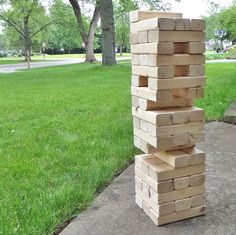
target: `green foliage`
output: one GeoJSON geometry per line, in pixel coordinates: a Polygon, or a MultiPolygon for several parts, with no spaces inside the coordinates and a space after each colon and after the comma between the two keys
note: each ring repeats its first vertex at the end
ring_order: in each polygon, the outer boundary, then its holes
{"type": "Polygon", "coordinates": [[[175,2],[179,2],[182,0],[171,0],[167,1],[161,0],[145,0],[140,2],[144,2],[147,3],[150,7],[151,10],[155,10],[162,11],[170,10],[172,6],[172,3],[175,2]]]}

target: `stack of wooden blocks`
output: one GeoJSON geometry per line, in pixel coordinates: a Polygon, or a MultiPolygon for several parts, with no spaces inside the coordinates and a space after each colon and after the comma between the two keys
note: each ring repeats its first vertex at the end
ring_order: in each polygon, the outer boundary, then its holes
{"type": "Polygon", "coordinates": [[[198,19],[183,19],[180,13],[168,13],[135,11],[130,13],[131,31],[130,37],[132,58],[132,108],[134,131],[134,145],[146,154],[135,157],[135,178],[136,204],[158,225],[164,224],[201,215],[205,214],[205,154],[196,148],[195,144],[204,140],[204,110],[192,106],[195,99],[204,97],[205,73],[205,61],[204,57],[205,47],[205,21],[198,19]]]}

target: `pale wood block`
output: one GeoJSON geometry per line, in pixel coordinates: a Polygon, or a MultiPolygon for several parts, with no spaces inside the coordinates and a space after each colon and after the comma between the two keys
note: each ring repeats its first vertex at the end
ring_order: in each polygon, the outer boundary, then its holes
{"type": "Polygon", "coordinates": [[[141,197],[139,197],[136,193],[135,198],[135,202],[142,210],[142,207],[143,201],[141,197]]]}
{"type": "Polygon", "coordinates": [[[166,100],[164,101],[172,100],[172,95],[170,90],[153,91],[145,87],[133,87],[132,85],[131,90],[131,95],[134,96],[141,98],[142,98],[156,102],[166,100]]]}
{"type": "MultiPolygon", "coordinates": [[[[141,146],[140,144],[140,150],[147,154],[158,153],[156,152],[160,151],[159,149],[155,148],[143,140],[139,138],[141,146]]],[[[176,146],[169,148],[168,151],[180,149],[191,148],[193,147],[193,144],[187,144],[189,145],[176,146]]]]}
{"type": "Polygon", "coordinates": [[[131,61],[132,65],[139,65],[139,55],[137,54],[131,54],[131,61]]]}
{"type": "Polygon", "coordinates": [[[140,149],[141,149],[141,139],[135,136],[134,137],[134,146],[140,149]]]}
{"type": "MultiPolygon", "coordinates": [[[[141,125],[140,124],[141,128],[144,122],[146,132],[150,134],[150,135],[154,137],[158,137],[169,136],[194,132],[203,131],[204,129],[204,123],[203,121],[199,122],[190,122],[185,124],[181,124],[168,126],[164,126],[158,127],[145,121],[142,120],[140,121],[141,125]]],[[[189,137],[187,134],[187,142],[189,141],[189,137]]]]}
{"type": "Polygon", "coordinates": [[[191,54],[201,54],[205,53],[205,43],[203,42],[190,42],[189,44],[188,53],[191,54]]]}
{"type": "Polygon", "coordinates": [[[185,198],[187,199],[183,199],[175,201],[175,208],[176,212],[187,210],[189,210],[191,207],[191,199],[189,198],[185,198]]]}
{"type": "MultiPolygon", "coordinates": [[[[201,65],[190,65],[189,68],[189,74],[187,75],[194,77],[200,76],[204,76],[205,72],[205,65],[203,64],[201,65]]],[[[205,85],[204,83],[202,86],[205,85]]]]}
{"type": "Polygon", "coordinates": [[[182,151],[190,155],[191,161],[191,165],[203,164],[205,161],[205,153],[201,151],[196,148],[186,148],[188,149],[183,149],[182,151]]]}
{"type": "Polygon", "coordinates": [[[162,30],[174,30],[175,24],[174,19],[168,18],[154,18],[150,19],[144,20],[138,22],[132,23],[130,25],[130,29],[131,33],[135,33],[140,31],[153,30],[157,29],[162,30]]]}
{"type": "Polygon", "coordinates": [[[172,116],[172,120],[173,124],[181,124],[189,122],[189,117],[191,112],[188,111],[190,110],[180,110],[176,112],[173,112],[172,116]]]}
{"type": "Polygon", "coordinates": [[[157,79],[149,77],[148,80],[148,88],[151,90],[163,90],[170,89],[187,88],[191,88],[205,85],[205,77],[201,76],[197,77],[176,77],[173,79],[157,79]]]}
{"type": "Polygon", "coordinates": [[[145,196],[149,198],[150,196],[150,188],[146,183],[142,181],[142,191],[145,196]]]}
{"type": "Polygon", "coordinates": [[[163,193],[170,192],[174,190],[173,181],[174,180],[170,180],[158,182],[154,180],[146,174],[143,173],[139,168],[135,166],[135,175],[137,176],[144,182],[152,189],[156,192],[159,193],[163,193]]]}
{"type": "Polygon", "coordinates": [[[150,154],[144,154],[140,155],[136,155],[135,158],[135,167],[138,167],[141,171],[142,167],[143,161],[145,159],[149,159],[149,158],[153,159],[154,157],[150,154]]]}
{"type": "Polygon", "coordinates": [[[206,23],[205,20],[199,19],[192,19],[191,22],[191,30],[196,31],[204,31],[206,27],[206,23]]]}
{"type": "Polygon", "coordinates": [[[174,189],[177,190],[184,189],[190,186],[190,177],[187,176],[187,177],[180,178],[174,179],[174,189]]]}
{"type": "MultiPolygon", "coordinates": [[[[131,53],[134,54],[140,54],[144,53],[151,54],[157,54],[170,55],[174,53],[174,44],[171,42],[161,42],[157,43],[153,43],[135,44],[131,45],[131,53]]],[[[196,45],[195,48],[196,50],[196,45]]]]}
{"type": "Polygon", "coordinates": [[[157,138],[151,136],[147,133],[139,129],[134,128],[134,135],[135,135],[141,139],[142,139],[153,146],[153,147],[157,148],[157,138]]]}
{"type": "MultiPolygon", "coordinates": [[[[173,96],[181,97],[191,99],[202,98],[202,96],[199,96],[203,94],[199,94],[199,95],[198,97],[197,90],[200,88],[198,87],[194,88],[194,87],[192,88],[184,88],[172,89],[171,91],[173,96]]],[[[205,89],[203,88],[201,87],[201,89],[205,89]]]]}
{"type": "Polygon", "coordinates": [[[140,54],[139,57],[139,65],[144,66],[148,66],[148,55],[142,54],[140,54]]]}
{"type": "Polygon", "coordinates": [[[199,64],[203,64],[205,63],[205,59],[204,55],[198,55],[180,54],[175,54],[173,55],[148,55],[147,62],[149,67],[150,66],[154,66],[171,65],[176,65],[174,66],[180,65],[178,66],[183,65],[199,64]]]}
{"type": "Polygon", "coordinates": [[[137,108],[139,107],[139,98],[135,96],[132,96],[132,107],[137,108]]]}
{"type": "Polygon", "coordinates": [[[138,43],[147,43],[148,41],[148,31],[142,31],[138,32],[138,43]]]}
{"type": "Polygon", "coordinates": [[[199,108],[195,107],[190,113],[189,121],[193,122],[197,121],[201,121],[205,119],[204,114],[204,110],[199,108]]]}
{"type": "Polygon", "coordinates": [[[178,150],[173,150],[175,151],[164,151],[166,152],[160,151],[154,154],[154,155],[163,161],[175,168],[178,168],[190,166],[191,162],[191,158],[189,154],[187,154],[182,151],[178,150]]]}
{"type": "Polygon", "coordinates": [[[130,39],[130,43],[133,44],[137,44],[138,42],[138,33],[130,33],[130,37],[129,37],[130,39]]]}
{"type": "Polygon", "coordinates": [[[190,42],[188,43],[174,43],[174,53],[177,54],[183,54],[187,53],[190,54],[203,54],[205,51],[205,43],[203,42],[190,42]]]}
{"type": "Polygon", "coordinates": [[[139,98],[139,108],[142,110],[155,110],[165,108],[188,107],[194,106],[193,105],[193,101],[190,99],[175,97],[173,97],[171,101],[162,101],[157,103],[152,101],[150,101],[146,99],[139,98]]]}
{"type": "Polygon", "coordinates": [[[187,31],[191,29],[190,20],[191,19],[175,19],[175,30],[180,31],[187,31]]]}
{"type": "Polygon", "coordinates": [[[196,186],[201,185],[205,183],[205,174],[198,174],[196,175],[191,175],[190,178],[190,182],[191,186],[196,186]]]}
{"type": "Polygon", "coordinates": [[[148,175],[152,178],[157,181],[161,181],[178,178],[196,174],[199,174],[205,172],[205,166],[204,164],[191,166],[179,168],[174,168],[168,164],[162,161],[152,154],[148,156],[154,156],[154,158],[149,158],[147,157],[148,155],[144,155],[143,159],[142,157],[142,162],[146,165],[148,165],[148,175]]]}
{"type": "Polygon", "coordinates": [[[136,11],[131,11],[129,15],[131,23],[148,19],[155,18],[182,18],[182,13],[163,12],[148,11],[144,11],[134,10],[136,11]]]}
{"type": "Polygon", "coordinates": [[[205,195],[199,195],[191,197],[191,206],[192,208],[204,205],[206,204],[206,200],[205,195]]]}
{"type": "Polygon", "coordinates": [[[197,41],[204,42],[205,40],[205,33],[203,32],[185,31],[186,32],[174,31],[163,31],[155,30],[151,30],[149,31],[148,32],[148,42],[151,43],[156,42],[161,42],[165,41],[170,42],[188,42],[197,41]]]}
{"type": "Polygon", "coordinates": [[[140,122],[141,120],[139,118],[135,117],[133,117],[133,125],[134,127],[139,129],[140,127],[140,122]]]}
{"type": "MultiPolygon", "coordinates": [[[[185,133],[181,134],[175,135],[171,138],[173,138],[173,146],[176,146],[181,145],[179,146],[183,145],[186,145],[190,143],[189,140],[189,135],[188,133],[185,133]]],[[[161,147],[161,142],[160,145],[161,147]]]]}
{"type": "Polygon", "coordinates": [[[143,76],[133,75],[132,74],[131,82],[132,86],[139,87],[147,87],[148,85],[148,78],[143,76]]]}
{"type": "Polygon", "coordinates": [[[205,141],[204,140],[204,135],[205,137],[203,130],[202,132],[198,132],[192,133],[190,135],[190,142],[193,143],[197,143],[205,141]]]}
{"type": "Polygon", "coordinates": [[[137,66],[133,65],[132,68],[132,74],[135,75],[148,77],[149,75],[149,67],[147,66],[137,66]]]}
{"type": "Polygon", "coordinates": [[[204,88],[202,87],[198,87],[196,93],[197,98],[203,98],[204,96],[204,88]]]}
{"type": "Polygon", "coordinates": [[[203,206],[192,208],[189,210],[182,211],[178,212],[171,213],[164,216],[158,217],[156,217],[155,213],[152,213],[151,209],[150,211],[151,217],[150,217],[155,224],[158,225],[163,225],[169,223],[178,221],[194,217],[204,215],[206,212],[206,207],[204,204],[203,206]]]}
{"type": "Polygon", "coordinates": [[[142,181],[139,177],[135,176],[135,187],[139,188],[142,192],[143,190],[143,182],[142,181]]]}
{"type": "Polygon", "coordinates": [[[176,190],[175,190],[171,192],[159,194],[157,195],[158,197],[158,204],[161,204],[178,200],[191,197],[197,195],[206,193],[205,192],[205,185],[199,185],[201,186],[189,187],[184,189],[176,190]]]}

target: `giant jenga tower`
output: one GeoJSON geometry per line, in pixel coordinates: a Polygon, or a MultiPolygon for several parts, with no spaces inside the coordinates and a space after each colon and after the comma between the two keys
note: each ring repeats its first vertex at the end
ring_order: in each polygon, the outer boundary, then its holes
{"type": "Polygon", "coordinates": [[[146,154],[135,157],[135,182],[136,202],[141,209],[153,220],[155,224],[160,225],[205,214],[205,154],[196,148],[195,144],[204,140],[204,110],[192,106],[195,99],[204,97],[205,73],[205,61],[203,53],[205,52],[205,21],[198,19],[183,19],[181,14],[177,13],[145,12],[135,11],[130,13],[131,31],[130,35],[132,59],[132,108],[134,131],[134,145],[146,154]]]}

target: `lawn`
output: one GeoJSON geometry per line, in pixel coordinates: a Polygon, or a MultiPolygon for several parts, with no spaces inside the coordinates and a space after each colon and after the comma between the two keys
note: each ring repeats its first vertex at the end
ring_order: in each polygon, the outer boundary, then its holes
{"type": "MultiPolygon", "coordinates": [[[[77,214],[89,204],[103,187],[113,179],[116,174],[129,165],[137,151],[133,146],[132,141],[131,101],[130,92],[130,64],[125,61],[114,67],[103,67],[99,64],[93,65],[85,64],[39,69],[12,74],[0,74],[0,196],[1,203],[0,214],[0,234],[6,235],[14,234],[21,235],[48,234],[54,231],[58,225],[77,214]]],[[[206,98],[197,102],[199,106],[206,109],[207,120],[221,119],[225,110],[235,98],[236,90],[236,71],[235,64],[209,64],[207,68],[207,81],[206,98]]]]}

